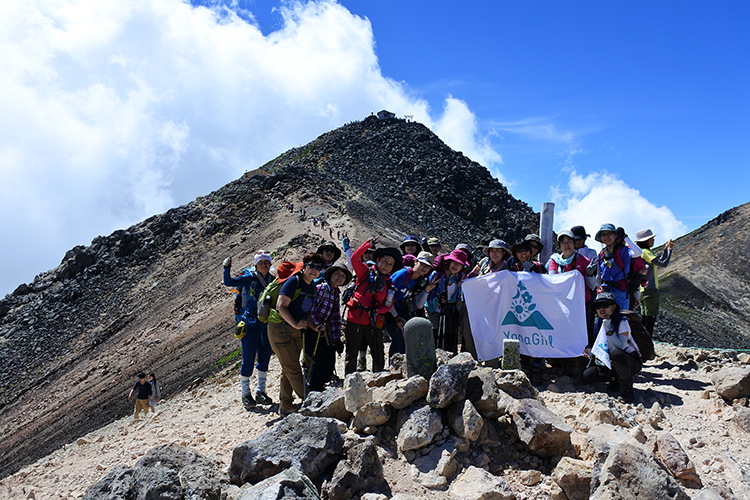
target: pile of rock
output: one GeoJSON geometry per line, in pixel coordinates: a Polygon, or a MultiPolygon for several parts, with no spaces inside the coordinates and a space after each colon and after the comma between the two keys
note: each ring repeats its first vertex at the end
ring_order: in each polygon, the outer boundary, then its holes
{"type": "MultiPolygon", "coordinates": [[[[331,388],[321,393],[310,393],[297,414],[292,414],[257,437],[236,446],[227,475],[210,472],[213,489],[185,473],[187,460],[161,459],[161,466],[172,466],[172,473],[164,472],[156,483],[142,469],[155,462],[151,454],[166,452],[162,447],[151,452],[130,471],[115,469],[89,491],[102,495],[120,488],[113,481],[132,476],[131,490],[152,491],[168,477],[189,477],[205,491],[222,491],[225,498],[283,498],[345,500],[358,497],[364,500],[413,499],[401,493],[393,496],[382,465],[391,459],[406,462],[414,479],[427,489],[455,500],[531,498],[518,492],[519,485],[534,488],[539,497],[558,499],[615,498],[690,499],[684,488],[691,488],[693,495],[702,486],[700,477],[676,438],[658,427],[664,416],[657,402],[650,410],[632,407],[624,412],[608,398],[586,402],[580,410],[594,425],[581,425],[548,409],[523,371],[508,371],[480,366],[466,353],[453,356],[438,350],[437,368],[428,380],[420,375],[408,376],[408,364],[402,355],[393,356],[391,371],[378,373],[358,372],[346,377],[343,388],[331,388]]],[[[727,398],[750,395],[750,368],[726,367],[713,376],[717,393],[727,398]]],[[[720,498],[714,490],[703,488],[700,498],[720,498]]]]}

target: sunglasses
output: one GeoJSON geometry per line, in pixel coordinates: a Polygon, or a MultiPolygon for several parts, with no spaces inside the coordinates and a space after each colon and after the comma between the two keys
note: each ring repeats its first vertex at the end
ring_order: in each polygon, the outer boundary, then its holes
{"type": "Polygon", "coordinates": [[[257,251],[255,255],[270,255],[270,251],[260,250],[258,251],[257,251]]]}
{"type": "Polygon", "coordinates": [[[323,266],[319,264],[312,263],[308,263],[307,266],[309,268],[315,270],[321,271],[323,268],[323,266]]]}

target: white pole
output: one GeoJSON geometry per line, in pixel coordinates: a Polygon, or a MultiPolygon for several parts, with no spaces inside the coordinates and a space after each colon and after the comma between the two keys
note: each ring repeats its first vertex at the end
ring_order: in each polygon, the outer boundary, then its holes
{"type": "Polygon", "coordinates": [[[540,219],[540,238],[544,246],[541,252],[540,259],[540,263],[544,265],[547,263],[552,253],[553,243],[554,202],[544,202],[542,208],[540,219]]]}

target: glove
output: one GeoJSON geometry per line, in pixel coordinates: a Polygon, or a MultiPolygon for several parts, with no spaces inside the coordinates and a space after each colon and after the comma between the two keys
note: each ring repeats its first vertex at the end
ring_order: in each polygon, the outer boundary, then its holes
{"type": "Polygon", "coordinates": [[[226,268],[232,267],[231,266],[231,257],[227,257],[223,262],[223,267],[226,268]]]}
{"type": "Polygon", "coordinates": [[[339,339],[334,342],[334,347],[336,351],[338,354],[342,354],[344,351],[344,343],[339,339]]]}

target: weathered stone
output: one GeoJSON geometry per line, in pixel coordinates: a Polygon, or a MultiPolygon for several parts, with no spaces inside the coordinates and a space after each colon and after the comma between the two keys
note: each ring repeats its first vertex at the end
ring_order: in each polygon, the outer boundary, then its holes
{"type": "Polygon", "coordinates": [[[367,386],[363,375],[359,372],[355,372],[346,376],[344,383],[344,389],[345,407],[347,411],[353,413],[366,404],[373,401],[372,390],[367,386]]]}
{"type": "Polygon", "coordinates": [[[511,396],[517,399],[536,398],[538,394],[538,390],[533,386],[524,372],[520,370],[495,370],[496,380],[496,386],[511,396]]]}
{"type": "Polygon", "coordinates": [[[442,418],[440,412],[425,404],[416,404],[400,411],[398,419],[399,422],[398,427],[400,429],[396,441],[400,452],[418,449],[432,442],[436,435],[443,430],[442,418]]]}
{"type": "Polygon", "coordinates": [[[465,401],[456,403],[450,406],[447,413],[449,423],[456,435],[471,441],[476,441],[480,435],[485,422],[482,417],[469,400],[463,400],[465,401]]]}
{"type": "Polygon", "coordinates": [[[336,420],[332,419],[304,416],[297,413],[293,413],[254,439],[242,442],[234,450],[228,473],[232,483],[238,485],[248,482],[256,483],[274,475],[290,467],[299,467],[303,474],[315,481],[326,468],[337,461],[343,446],[343,439],[336,420]]]}
{"type": "Polygon", "coordinates": [[[380,388],[395,380],[400,380],[404,378],[400,372],[396,371],[383,371],[375,373],[365,372],[360,372],[364,379],[366,386],[372,388],[380,388]]]}
{"type": "Polygon", "coordinates": [[[561,455],[571,447],[570,435],[573,431],[572,427],[559,416],[542,405],[539,401],[532,399],[522,399],[512,418],[519,438],[525,445],[529,451],[542,458],[548,458],[561,455]]]}
{"type": "Polygon", "coordinates": [[[737,405],[733,406],[734,413],[733,420],[740,428],[746,432],[750,432],[750,408],[744,406],[737,405]]]}
{"type": "Polygon", "coordinates": [[[469,355],[469,359],[465,358],[439,366],[430,379],[428,392],[426,398],[428,403],[435,408],[445,408],[451,404],[465,399],[467,379],[476,362],[469,355]]]}
{"type": "Polygon", "coordinates": [[[585,440],[580,446],[579,457],[584,460],[595,460],[598,455],[604,450],[615,444],[629,444],[632,446],[640,446],[637,440],[625,429],[621,427],[608,424],[598,424],[589,429],[585,440]]]}
{"type": "Polygon", "coordinates": [[[540,471],[532,469],[520,472],[518,476],[521,483],[527,486],[532,486],[538,484],[542,479],[542,475],[540,471]]]}
{"type": "Polygon", "coordinates": [[[174,444],[156,446],[148,452],[131,468],[122,466],[117,467],[88,489],[83,498],[92,500],[109,499],[128,500],[140,498],[152,498],[198,500],[202,499],[217,500],[221,499],[222,483],[222,473],[218,462],[211,461],[186,447],[174,444]]]}
{"type": "Polygon", "coordinates": [[[392,409],[388,404],[377,402],[371,402],[366,404],[356,411],[350,427],[356,431],[360,431],[369,426],[379,426],[385,424],[390,418],[392,414],[392,409]]]}
{"type": "Polygon", "coordinates": [[[646,443],[646,449],[652,451],[673,476],[685,486],[691,488],[698,488],[702,487],[701,481],[698,475],[695,467],[677,440],[670,432],[661,432],[652,436],[646,443]]]}
{"type": "Polygon", "coordinates": [[[401,409],[405,408],[426,395],[429,387],[428,381],[421,376],[417,375],[407,379],[395,380],[388,383],[385,387],[373,390],[373,400],[386,403],[397,409],[401,409]]]}
{"type": "Polygon", "coordinates": [[[440,446],[436,446],[426,455],[418,457],[414,460],[413,464],[419,474],[432,474],[441,476],[444,478],[449,478],[453,476],[457,469],[458,465],[455,459],[457,453],[463,441],[453,436],[440,446]]]}
{"type": "Polygon", "coordinates": [[[243,491],[238,500],[263,500],[267,499],[280,500],[320,500],[316,487],[308,477],[297,467],[292,467],[266,479],[243,491]]]}
{"type": "Polygon", "coordinates": [[[307,416],[335,418],[343,422],[349,422],[353,414],[346,409],[344,391],[339,388],[329,388],[322,392],[310,392],[300,408],[299,413],[307,416]]]}
{"type": "Polygon", "coordinates": [[[375,445],[370,441],[366,441],[351,448],[347,453],[347,459],[339,462],[330,480],[323,485],[322,490],[323,495],[329,500],[348,500],[360,494],[369,492],[383,493],[389,490],[383,475],[383,469],[375,445]]]}
{"type": "Polygon", "coordinates": [[[406,322],[404,326],[404,332],[407,363],[407,376],[411,377],[416,375],[420,375],[428,381],[437,368],[434,339],[432,332],[432,324],[428,319],[416,317],[406,322]]]}
{"type": "Polygon", "coordinates": [[[452,500],[513,500],[517,497],[513,492],[510,486],[504,478],[495,476],[483,469],[472,466],[470,466],[453,481],[449,489],[449,495],[452,500]]]}
{"type": "Polygon", "coordinates": [[[467,380],[466,398],[471,401],[482,416],[494,418],[498,417],[502,415],[498,410],[497,404],[500,399],[501,392],[496,383],[496,378],[495,371],[490,368],[480,366],[471,371],[467,380]]]}
{"type": "Polygon", "coordinates": [[[653,457],[647,455],[640,446],[635,446],[629,443],[615,443],[600,452],[593,467],[590,500],[609,500],[613,498],[647,498],[651,500],[688,500],[689,496],[685,493],[675,479],[664,470],[653,457]]]}
{"type": "Polygon", "coordinates": [[[723,398],[728,401],[743,397],[750,397],[750,367],[744,367],[730,366],[713,373],[712,372],[711,379],[717,393],[723,398]]]}
{"type": "Polygon", "coordinates": [[[569,500],[585,500],[589,498],[591,480],[593,465],[585,461],[575,459],[568,457],[562,457],[553,471],[551,475],[553,479],[562,489],[569,500]]]}

